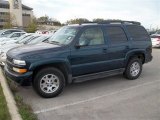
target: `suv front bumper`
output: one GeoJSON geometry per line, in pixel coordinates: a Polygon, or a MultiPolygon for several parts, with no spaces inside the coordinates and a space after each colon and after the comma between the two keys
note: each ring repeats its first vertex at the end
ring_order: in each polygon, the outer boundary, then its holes
{"type": "Polygon", "coordinates": [[[32,76],[33,72],[28,72],[24,74],[20,74],[10,70],[7,68],[7,65],[5,65],[4,70],[7,77],[12,80],[20,84],[21,85],[30,85],[30,84],[32,80],[32,76]]]}

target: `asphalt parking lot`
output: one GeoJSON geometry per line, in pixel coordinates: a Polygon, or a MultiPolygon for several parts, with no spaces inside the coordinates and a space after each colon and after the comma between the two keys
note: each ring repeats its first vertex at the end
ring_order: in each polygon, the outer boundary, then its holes
{"type": "Polygon", "coordinates": [[[39,120],[160,120],[160,49],[153,49],[153,57],[154,57],[153,61],[145,65],[144,65],[142,74],[140,78],[136,80],[132,81],[124,79],[122,75],[101,79],[94,80],[81,83],[74,84],[67,86],[62,94],[56,98],[46,99],[40,97],[33,91],[32,87],[20,87],[18,94],[23,97],[24,101],[28,104],[31,105],[34,111],[38,116],[39,120]]]}

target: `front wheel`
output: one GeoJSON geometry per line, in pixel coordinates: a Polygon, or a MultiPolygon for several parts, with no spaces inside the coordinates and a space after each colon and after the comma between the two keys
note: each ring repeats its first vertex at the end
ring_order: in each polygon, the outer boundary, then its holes
{"type": "Polygon", "coordinates": [[[41,96],[46,98],[50,98],[55,97],[60,94],[63,90],[65,82],[63,81],[65,81],[64,76],[61,71],[55,68],[47,68],[43,69],[37,73],[34,79],[33,86],[37,93],[41,96]]]}
{"type": "Polygon", "coordinates": [[[131,80],[134,80],[138,78],[141,74],[142,70],[142,61],[138,58],[137,57],[130,59],[130,60],[127,65],[126,68],[125,73],[124,71],[124,75],[127,79],[131,80]]]}

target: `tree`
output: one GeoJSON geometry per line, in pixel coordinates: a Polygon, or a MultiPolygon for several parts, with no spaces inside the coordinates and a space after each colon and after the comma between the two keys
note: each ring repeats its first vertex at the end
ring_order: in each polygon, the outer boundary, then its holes
{"type": "Polygon", "coordinates": [[[85,18],[75,18],[77,19],[72,19],[67,21],[66,24],[78,24],[91,22],[87,19],[85,18]]]}
{"type": "Polygon", "coordinates": [[[13,20],[14,22],[15,18],[14,16],[10,14],[6,14],[4,18],[6,22],[5,23],[3,27],[3,29],[8,29],[13,28],[14,24],[13,26],[13,20]]]}
{"type": "Polygon", "coordinates": [[[38,22],[42,23],[47,24],[47,20],[48,22],[50,18],[46,15],[44,16],[42,16],[37,19],[38,22]]]}
{"type": "Polygon", "coordinates": [[[92,20],[94,21],[92,22],[102,22],[106,21],[102,18],[97,18],[92,20]]]}
{"type": "Polygon", "coordinates": [[[35,20],[32,20],[28,26],[27,27],[26,32],[31,33],[35,33],[35,32],[37,29],[37,24],[35,20]]]}
{"type": "Polygon", "coordinates": [[[44,24],[45,25],[50,25],[61,26],[61,25],[60,21],[57,20],[53,18],[48,17],[50,16],[44,15],[46,16],[42,16],[37,19],[37,23],[40,25],[44,24]]]}

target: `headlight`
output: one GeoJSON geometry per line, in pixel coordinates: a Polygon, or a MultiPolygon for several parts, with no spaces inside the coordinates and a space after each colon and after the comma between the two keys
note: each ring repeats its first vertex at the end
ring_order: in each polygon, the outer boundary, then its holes
{"type": "Polygon", "coordinates": [[[23,60],[19,60],[13,59],[13,63],[17,65],[26,65],[26,62],[23,60]]]}

